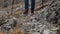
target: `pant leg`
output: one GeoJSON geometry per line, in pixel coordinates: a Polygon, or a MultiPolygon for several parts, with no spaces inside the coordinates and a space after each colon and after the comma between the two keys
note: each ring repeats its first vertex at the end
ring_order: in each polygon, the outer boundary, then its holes
{"type": "Polygon", "coordinates": [[[35,0],[31,0],[31,13],[34,13],[35,4],[35,0]]]}
{"type": "Polygon", "coordinates": [[[28,12],[29,0],[24,0],[25,6],[25,10],[24,14],[27,14],[28,12]]]}
{"type": "Polygon", "coordinates": [[[25,5],[25,9],[28,9],[29,1],[30,0],[24,0],[25,5]]]}

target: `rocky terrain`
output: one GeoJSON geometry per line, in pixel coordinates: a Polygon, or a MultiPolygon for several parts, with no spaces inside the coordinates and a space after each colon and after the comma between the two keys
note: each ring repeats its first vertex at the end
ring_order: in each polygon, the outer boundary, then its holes
{"type": "Polygon", "coordinates": [[[15,0],[14,5],[13,5],[13,9],[12,9],[12,4],[11,4],[12,0],[6,0],[6,2],[5,2],[6,4],[4,4],[4,0],[2,0],[0,1],[0,5],[1,7],[0,7],[0,34],[59,34],[60,31],[60,1],[59,0],[43,0],[43,4],[42,4],[42,0],[36,0],[36,4],[35,5],[36,7],[35,7],[35,12],[34,12],[34,15],[32,15],[30,13],[31,10],[30,10],[30,6],[29,6],[29,14],[27,16],[22,13],[24,12],[24,3],[23,0],[20,1],[20,0],[17,1],[17,0],[15,0]],[[7,4],[7,6],[3,6],[7,4]],[[1,2],[2,1],[2,2],[1,2]],[[7,3],[8,3],[8,4],[7,3]],[[2,5],[3,4],[3,5],[2,5]]]}

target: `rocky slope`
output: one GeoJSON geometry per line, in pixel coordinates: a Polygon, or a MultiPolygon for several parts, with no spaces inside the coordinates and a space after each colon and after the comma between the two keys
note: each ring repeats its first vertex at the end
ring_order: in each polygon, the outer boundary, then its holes
{"type": "MultiPolygon", "coordinates": [[[[19,33],[20,32],[22,31],[22,34],[57,34],[57,31],[59,29],[60,25],[59,24],[60,23],[60,18],[59,17],[60,17],[60,10],[59,10],[60,9],[60,1],[59,0],[48,0],[48,1],[46,1],[46,3],[44,2],[44,4],[43,4],[44,6],[41,6],[42,4],[41,4],[41,1],[40,2],[36,2],[36,7],[39,7],[35,11],[34,15],[31,15],[29,11],[29,14],[27,16],[22,13],[24,12],[24,7],[22,7],[22,10],[19,4],[18,4],[18,6],[16,6],[16,8],[13,9],[13,14],[10,14],[10,12],[8,12],[8,11],[11,11],[11,9],[8,10],[8,8],[2,8],[3,10],[0,10],[0,15],[2,15],[0,16],[0,22],[1,24],[0,24],[0,32],[4,32],[4,33],[9,34],[10,33],[11,34],[11,33],[14,33],[15,34],[16,33],[16,34],[18,33],[21,34],[21,33],[19,33]],[[45,4],[48,4],[45,6],[45,4]],[[18,10],[17,8],[19,8],[18,10]],[[5,11],[4,9],[6,9],[5,11]],[[16,31],[15,33],[14,31],[16,31]],[[16,32],[18,32],[16,33],[16,32]],[[45,7],[44,6],[45,6],[45,7]],[[8,10],[8,11],[7,11],[8,10]],[[16,31],[17,30],[17,31],[16,31]]],[[[37,1],[37,0],[36,0],[37,1]]],[[[39,1],[39,0],[38,1],[39,1]]],[[[44,0],[45,1],[45,0],[44,0]]],[[[23,5],[24,6],[24,5],[23,5]]],[[[30,11],[30,10],[29,10],[30,11]]]]}

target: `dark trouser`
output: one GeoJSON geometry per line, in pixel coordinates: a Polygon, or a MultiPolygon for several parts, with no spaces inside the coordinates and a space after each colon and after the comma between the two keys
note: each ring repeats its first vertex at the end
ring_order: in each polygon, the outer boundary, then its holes
{"type": "MultiPolygon", "coordinates": [[[[29,7],[28,9],[29,6],[29,0],[24,0],[25,6],[25,12],[23,13],[27,14],[28,12],[29,7]]],[[[35,0],[31,0],[31,13],[34,13],[35,4],[35,0]]]]}

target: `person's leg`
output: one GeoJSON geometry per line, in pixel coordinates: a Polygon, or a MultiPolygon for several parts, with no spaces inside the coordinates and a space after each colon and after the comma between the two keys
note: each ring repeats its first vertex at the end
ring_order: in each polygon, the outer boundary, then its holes
{"type": "Polygon", "coordinates": [[[31,13],[34,14],[35,2],[35,0],[31,0],[31,13]]]}
{"type": "Polygon", "coordinates": [[[25,10],[24,14],[28,14],[28,12],[29,0],[24,0],[25,6],[25,10]]]}

